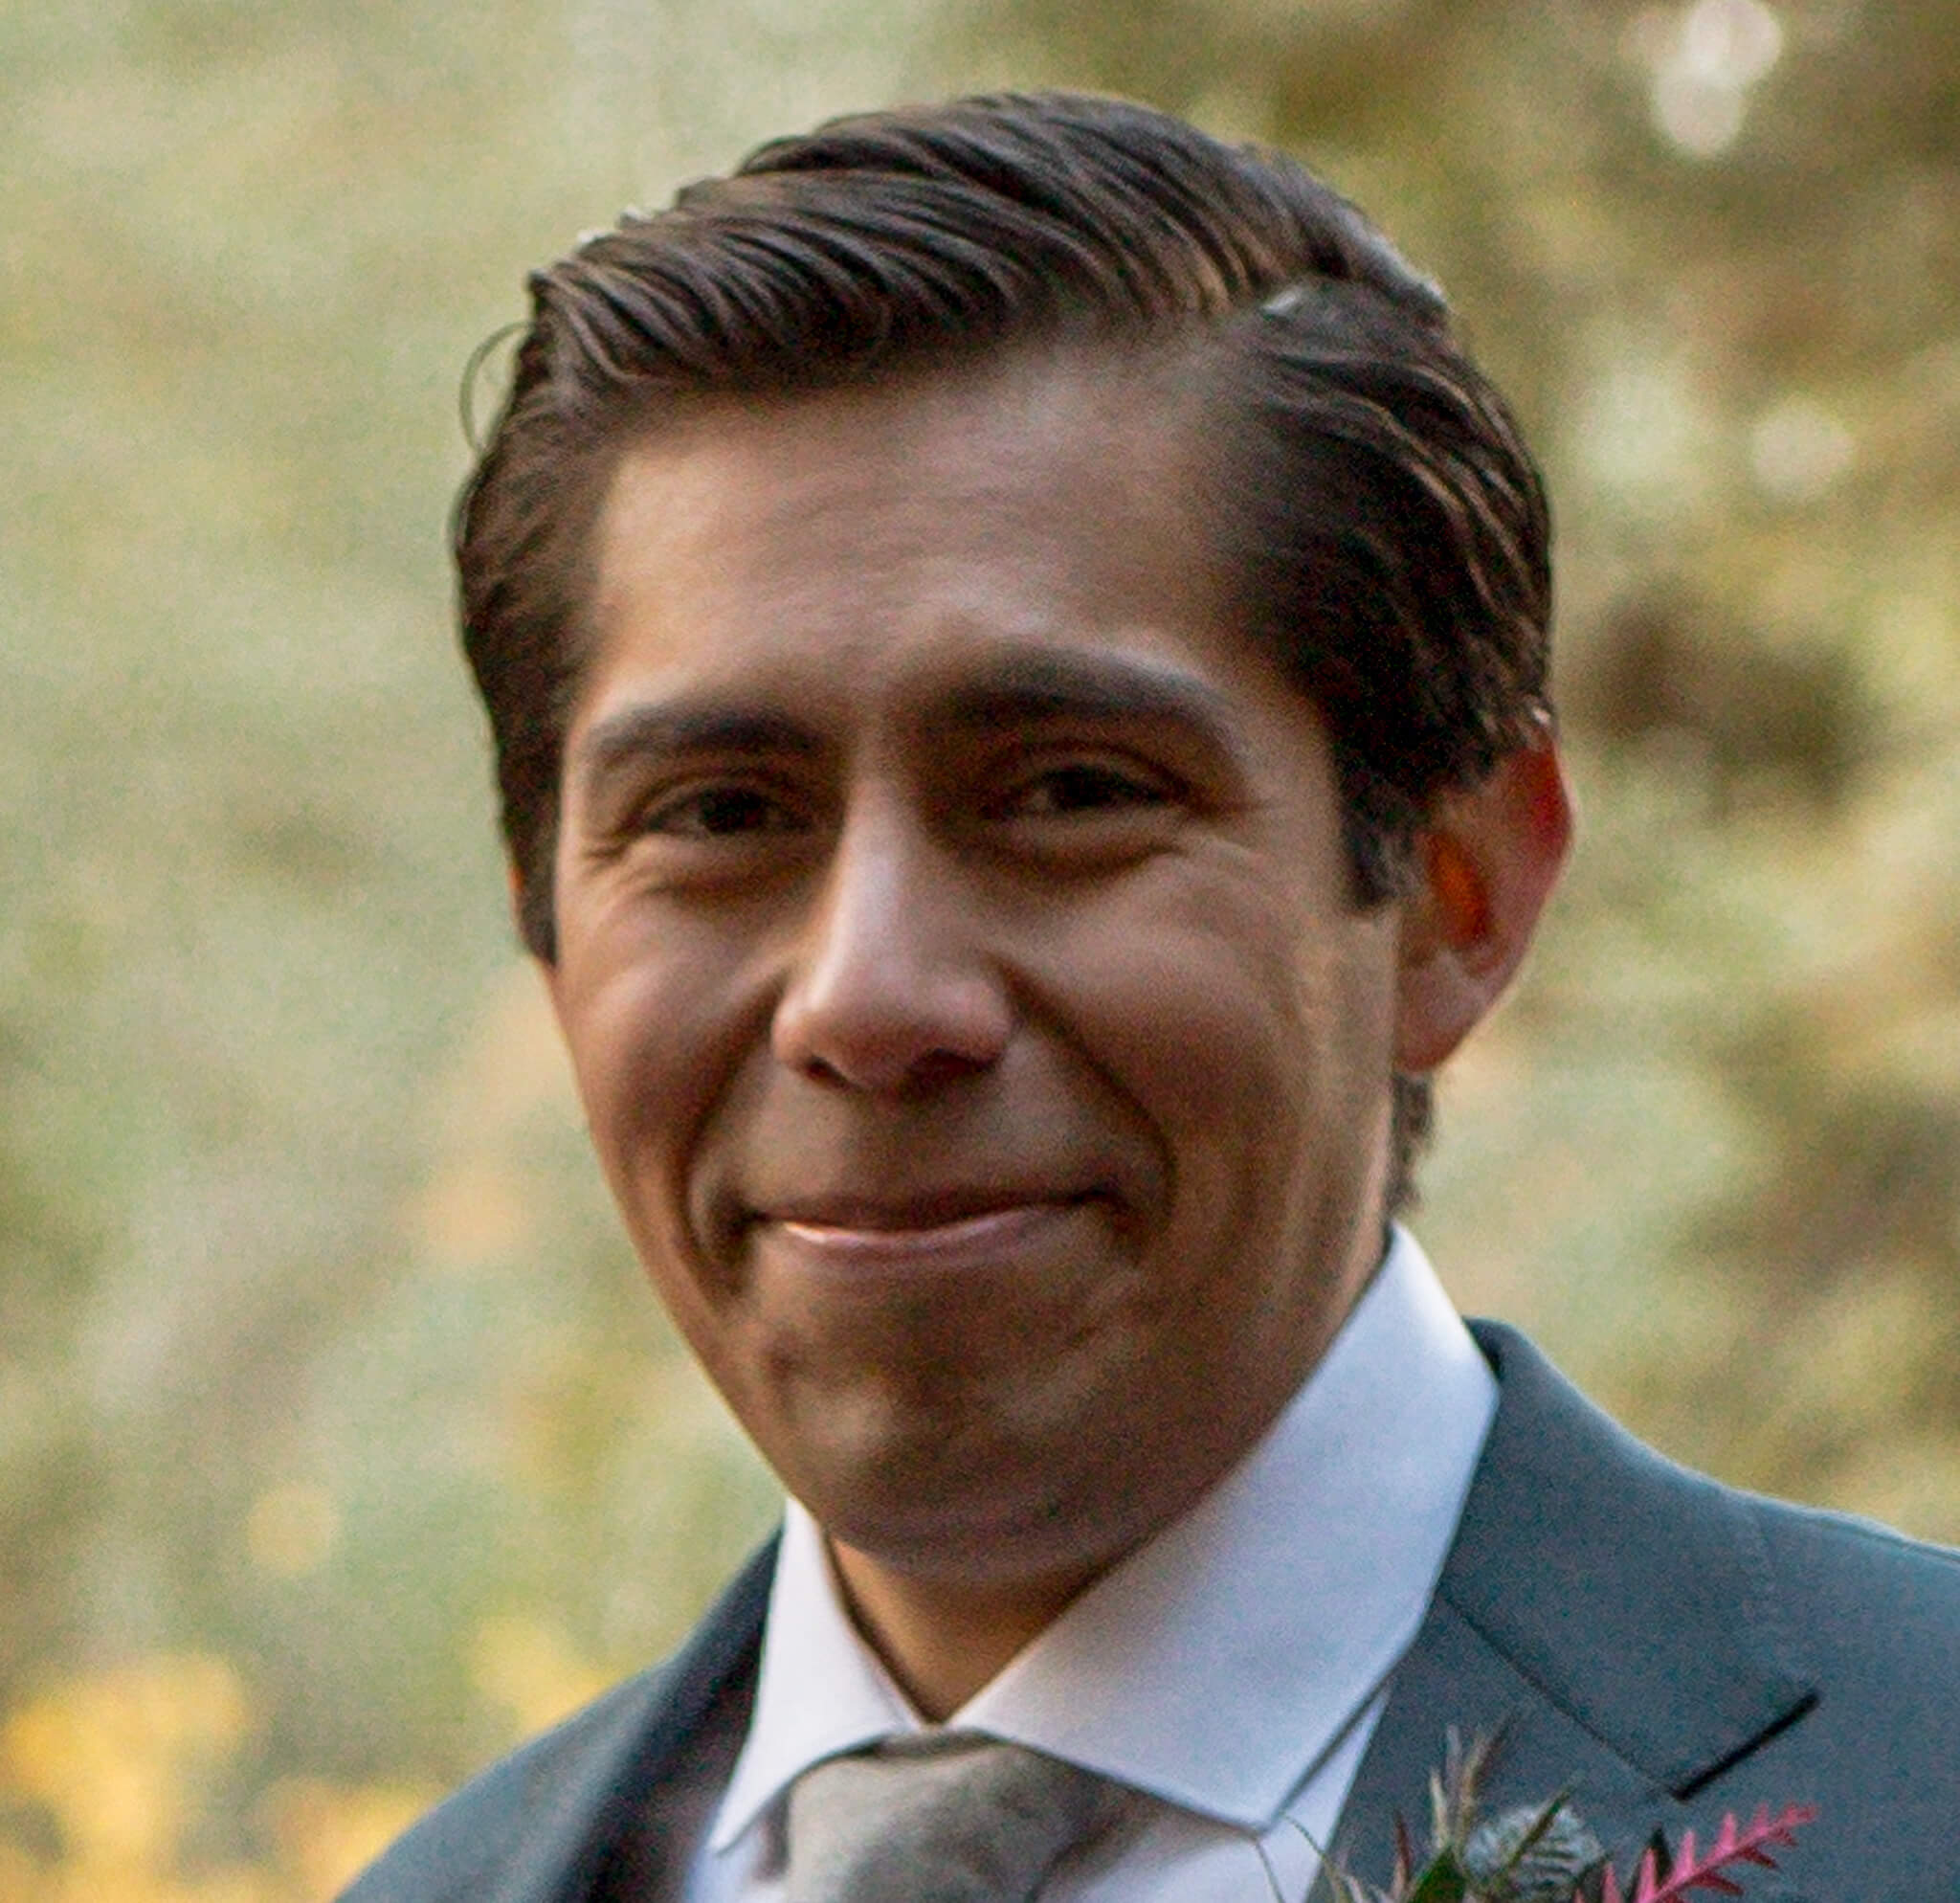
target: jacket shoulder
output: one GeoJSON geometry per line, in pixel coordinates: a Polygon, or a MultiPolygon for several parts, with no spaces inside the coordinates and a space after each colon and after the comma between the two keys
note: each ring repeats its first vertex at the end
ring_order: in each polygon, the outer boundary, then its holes
{"type": "Polygon", "coordinates": [[[1932,1658],[1960,1659],[1960,1551],[1916,1540],[1874,1521],[1747,1494],[1780,1592],[1795,1624],[1827,1665],[1827,1677],[1869,1676],[1897,1688],[1940,1697],[1960,1732],[1960,1674],[1926,1668],[1932,1658]]]}

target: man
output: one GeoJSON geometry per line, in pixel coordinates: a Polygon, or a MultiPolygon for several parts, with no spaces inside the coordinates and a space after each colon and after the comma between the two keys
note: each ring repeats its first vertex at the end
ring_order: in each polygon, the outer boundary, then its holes
{"type": "Polygon", "coordinates": [[[865,1897],[1300,1898],[1332,1839],[1350,1869],[1383,1876],[1398,1812],[1418,1820],[1447,1730],[1504,1735],[1490,1801],[1571,1799],[1619,1858],[1768,1802],[1820,1804],[1783,1892],[1830,1899],[1957,1893],[1925,1860],[1960,1805],[1960,1568],[1882,1533],[1727,1493],[1628,1443],[1504,1330],[1464,1331],[1394,1214],[1428,1117],[1427,1078],[1494,1003],[1524,954],[1570,834],[1547,698],[1548,524],[1538,479],[1501,401],[1451,338],[1442,302],[1356,213],[1295,167],[1120,102],[1048,96],[859,119],[777,145],[539,274],[511,396],[457,519],[465,642],[492,720],[519,925],[549,985],[603,1165],[649,1276],[791,1498],[785,1527],[679,1655],[478,1780],[354,1886],[360,1903],[865,1897]],[[944,1875],[947,1832],[965,1831],[966,1877],[944,1875]]]}

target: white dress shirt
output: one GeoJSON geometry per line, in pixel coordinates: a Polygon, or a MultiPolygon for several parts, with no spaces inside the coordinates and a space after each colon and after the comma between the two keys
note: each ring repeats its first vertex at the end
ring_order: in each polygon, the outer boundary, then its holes
{"type": "MultiPolygon", "coordinates": [[[[1310,1886],[1387,1695],[1388,1679],[1418,1632],[1496,1407],[1496,1383],[1416,1243],[1397,1228],[1383,1265],[1319,1365],[1258,1446],[1187,1512],[1092,1586],[948,1720],[946,1727],[1016,1741],[1107,1775],[1130,1793],[1113,1828],[1059,1863],[1040,1893],[1045,1903],[1298,1903],[1310,1886]]],[[[679,1891],[682,1903],[781,1903],[786,1796],[795,1778],[816,1761],[890,1736],[930,1730],[851,1624],[814,1520],[790,1502],[749,1730],[726,1789],[679,1891]]]]}

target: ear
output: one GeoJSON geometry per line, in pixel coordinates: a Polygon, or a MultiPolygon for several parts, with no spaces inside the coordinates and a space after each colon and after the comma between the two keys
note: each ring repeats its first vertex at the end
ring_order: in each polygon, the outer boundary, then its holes
{"type": "Polygon", "coordinates": [[[1425,1073],[1438,1066],[1495,1004],[1524,958],[1542,910],[1563,865],[1573,829],[1570,798],[1555,743],[1548,732],[1503,757],[1482,783],[1441,796],[1417,840],[1418,885],[1404,903],[1399,953],[1395,1063],[1402,1072],[1425,1073]]]}

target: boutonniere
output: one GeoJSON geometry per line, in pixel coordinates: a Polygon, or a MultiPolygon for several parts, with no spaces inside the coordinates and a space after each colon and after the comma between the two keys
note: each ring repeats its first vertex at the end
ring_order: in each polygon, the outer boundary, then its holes
{"type": "Polygon", "coordinates": [[[1465,1749],[1452,1731],[1444,1769],[1431,1778],[1432,1828],[1429,1855],[1418,1866],[1407,1828],[1398,1818],[1395,1872],[1387,1892],[1362,1882],[1330,1862],[1326,1871],[1337,1903],[1683,1903],[1691,1894],[1738,1895],[1747,1868],[1776,1869],[1771,1850],[1793,1845],[1795,1830],[1817,1815],[1811,1806],[1792,1804],[1773,1816],[1766,1804],[1745,1825],[1726,1815],[1714,1840],[1704,1849],[1687,1831],[1670,1858],[1658,1845],[1644,1851],[1627,1890],[1592,1833],[1561,1793],[1543,1802],[1482,1816],[1478,1791],[1496,1741],[1481,1739],[1465,1749]]]}

